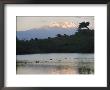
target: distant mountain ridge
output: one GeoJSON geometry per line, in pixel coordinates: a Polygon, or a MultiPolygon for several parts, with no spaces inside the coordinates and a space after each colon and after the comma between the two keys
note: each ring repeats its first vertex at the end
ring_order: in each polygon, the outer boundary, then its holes
{"type": "Polygon", "coordinates": [[[45,27],[47,28],[42,27],[44,28],[35,28],[23,31],[17,31],[17,38],[21,40],[28,40],[37,38],[40,39],[45,39],[49,37],[56,37],[57,34],[61,34],[62,35],[66,34],[67,35],[71,35],[75,34],[76,31],[77,33],[77,29],[75,28],[61,28],[55,27],[57,28],[53,27],[55,28],[51,27],[45,27]]]}

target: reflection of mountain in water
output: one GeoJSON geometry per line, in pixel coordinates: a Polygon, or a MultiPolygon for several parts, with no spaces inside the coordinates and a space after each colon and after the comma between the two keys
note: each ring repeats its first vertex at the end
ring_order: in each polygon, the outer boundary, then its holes
{"type": "Polygon", "coordinates": [[[50,37],[54,37],[58,34],[64,35],[65,34],[70,35],[75,34],[76,31],[77,33],[77,29],[73,28],[63,28],[53,27],[55,28],[51,27],[47,27],[45,28],[36,28],[24,31],[17,31],[17,37],[18,39],[22,39],[29,40],[33,38],[34,39],[35,38],[42,39],[50,37]]]}

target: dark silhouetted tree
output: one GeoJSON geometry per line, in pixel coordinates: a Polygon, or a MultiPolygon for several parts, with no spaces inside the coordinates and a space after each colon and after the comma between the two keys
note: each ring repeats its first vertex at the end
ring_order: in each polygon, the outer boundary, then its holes
{"type": "Polygon", "coordinates": [[[60,34],[55,35],[58,37],[62,37],[62,35],[60,34]]]}
{"type": "Polygon", "coordinates": [[[82,22],[80,23],[79,24],[79,29],[84,29],[82,28],[90,29],[88,27],[90,23],[88,22],[82,22]]]}
{"type": "Polygon", "coordinates": [[[38,38],[35,38],[35,40],[38,40],[38,38]]]}

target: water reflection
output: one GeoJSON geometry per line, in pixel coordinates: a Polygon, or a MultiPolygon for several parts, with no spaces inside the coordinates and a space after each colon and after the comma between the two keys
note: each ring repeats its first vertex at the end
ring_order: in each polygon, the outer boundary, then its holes
{"type": "Polygon", "coordinates": [[[69,66],[57,66],[56,68],[52,69],[51,69],[50,73],[53,74],[77,74],[78,73],[75,67],[69,66]]]}
{"type": "Polygon", "coordinates": [[[26,55],[26,58],[25,55],[22,55],[16,58],[19,60],[17,60],[17,64],[15,65],[17,65],[16,72],[18,74],[94,74],[94,59],[93,54],[88,54],[90,55],[84,54],[57,54],[52,55],[48,54],[44,54],[44,57],[43,54],[41,58],[41,56],[37,54],[37,55],[26,55]],[[35,59],[35,56],[38,58],[40,59],[35,59]],[[26,60],[27,58],[28,60],[26,60]],[[29,59],[28,58],[29,56],[29,59]]]}
{"type": "Polygon", "coordinates": [[[80,62],[80,64],[77,64],[77,66],[63,65],[25,65],[17,66],[17,74],[93,74],[94,73],[94,69],[93,64],[94,66],[93,62],[88,62],[90,63],[86,62],[85,65],[83,61],[82,65],[83,64],[82,66],[80,62]]]}
{"type": "Polygon", "coordinates": [[[43,65],[45,66],[37,65],[27,65],[23,66],[17,66],[17,74],[77,74],[78,72],[77,68],[72,66],[66,66],[60,65],[62,66],[57,65],[59,66],[55,65],[43,65]]]}

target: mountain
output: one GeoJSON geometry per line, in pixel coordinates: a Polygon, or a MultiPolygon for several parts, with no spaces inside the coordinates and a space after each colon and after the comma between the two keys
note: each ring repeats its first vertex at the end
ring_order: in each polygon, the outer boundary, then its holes
{"type": "Polygon", "coordinates": [[[67,28],[53,27],[44,27],[40,28],[34,28],[29,30],[21,31],[17,31],[17,38],[21,40],[28,40],[36,38],[40,39],[44,39],[50,37],[54,37],[58,34],[64,35],[65,34],[70,35],[75,34],[76,31],[77,33],[77,29],[73,28],[67,28]]]}

